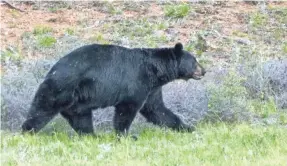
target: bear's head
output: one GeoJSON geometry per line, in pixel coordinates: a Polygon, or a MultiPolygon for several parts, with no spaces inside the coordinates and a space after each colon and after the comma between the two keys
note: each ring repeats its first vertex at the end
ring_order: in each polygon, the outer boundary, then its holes
{"type": "Polygon", "coordinates": [[[183,51],[183,46],[181,43],[177,43],[174,48],[175,53],[178,60],[179,65],[178,68],[178,75],[180,79],[187,79],[185,80],[192,78],[198,80],[202,78],[205,74],[206,72],[204,68],[199,64],[194,56],[188,52],[184,50],[183,51]]]}

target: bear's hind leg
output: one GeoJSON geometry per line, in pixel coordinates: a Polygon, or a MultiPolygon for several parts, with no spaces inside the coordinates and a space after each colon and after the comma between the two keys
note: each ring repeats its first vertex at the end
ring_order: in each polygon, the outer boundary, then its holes
{"type": "Polygon", "coordinates": [[[121,103],[115,106],[115,114],[113,122],[114,123],[114,127],[118,136],[127,135],[129,129],[131,124],[135,117],[137,112],[138,108],[136,105],[136,104],[124,102],[121,103]]]}
{"type": "Polygon", "coordinates": [[[92,114],[92,110],[87,110],[89,111],[85,111],[84,110],[85,114],[81,114],[73,113],[72,114],[66,111],[61,112],[61,115],[66,119],[67,119],[72,128],[80,135],[89,134],[93,134],[93,129],[92,114]]]}

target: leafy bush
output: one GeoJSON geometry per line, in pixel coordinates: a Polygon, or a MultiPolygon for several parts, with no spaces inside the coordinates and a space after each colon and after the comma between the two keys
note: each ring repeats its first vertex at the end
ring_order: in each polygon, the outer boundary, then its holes
{"type": "Polygon", "coordinates": [[[238,117],[241,113],[245,112],[248,110],[247,105],[248,105],[247,100],[247,91],[245,87],[243,85],[244,80],[245,82],[245,78],[239,75],[233,70],[228,73],[224,78],[223,83],[219,85],[213,84],[209,84],[208,86],[209,98],[209,104],[208,106],[211,113],[208,118],[217,121],[217,120],[230,121],[235,121],[243,117],[238,117]]]}
{"type": "Polygon", "coordinates": [[[285,73],[286,73],[287,69],[287,64],[286,66],[287,59],[282,59],[284,60],[272,60],[264,62],[258,62],[255,66],[248,69],[247,80],[245,83],[245,85],[247,88],[251,97],[253,98],[257,98],[263,100],[267,100],[267,101],[271,99],[275,101],[276,105],[280,108],[286,108],[287,106],[287,92],[286,94],[287,86],[287,77],[285,73]]]}

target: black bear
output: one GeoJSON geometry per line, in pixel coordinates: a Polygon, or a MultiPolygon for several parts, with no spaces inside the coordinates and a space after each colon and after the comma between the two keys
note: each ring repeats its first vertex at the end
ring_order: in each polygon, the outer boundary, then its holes
{"type": "MultiPolygon", "coordinates": [[[[184,50],[181,43],[177,43],[173,48],[137,48],[131,49],[114,45],[104,45],[94,44],[83,46],[73,51],[60,59],[50,70],[44,80],[39,87],[32,102],[27,118],[22,127],[23,132],[37,132],[47,124],[56,114],[60,113],[69,123],[77,133],[82,134],[93,133],[92,116],[92,110],[111,106],[115,106],[115,113],[113,122],[115,130],[118,135],[122,135],[127,133],[132,122],[138,111],[141,109],[149,95],[161,86],[176,79],[188,79],[190,78],[199,79],[205,74],[205,70],[199,65],[194,56],[184,50]]],[[[148,120],[157,124],[153,112],[142,108],[141,112],[148,120]]],[[[167,111],[170,115],[166,121],[176,121],[180,127],[183,124],[172,113],[167,111]]]]}

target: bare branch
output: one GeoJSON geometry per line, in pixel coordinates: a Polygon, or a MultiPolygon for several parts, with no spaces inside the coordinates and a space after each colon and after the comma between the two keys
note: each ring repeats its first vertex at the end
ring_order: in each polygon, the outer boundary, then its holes
{"type": "Polygon", "coordinates": [[[14,9],[21,12],[25,12],[25,11],[14,6],[8,2],[6,1],[0,1],[5,4],[6,4],[9,8],[14,9]]]}

